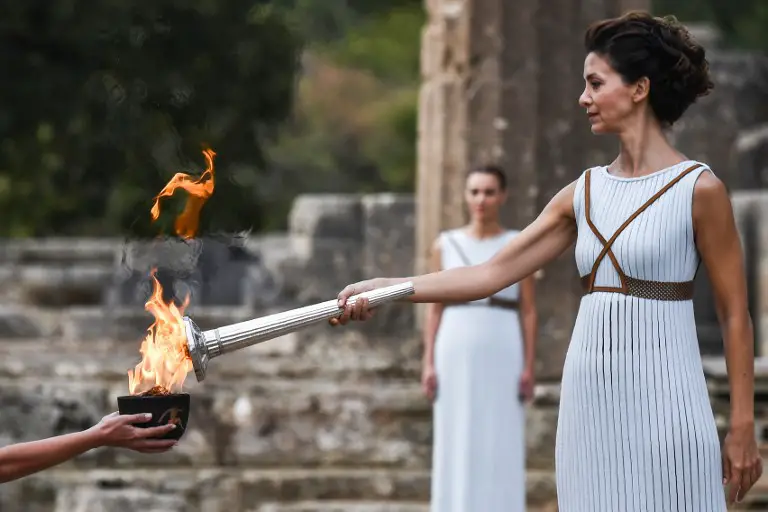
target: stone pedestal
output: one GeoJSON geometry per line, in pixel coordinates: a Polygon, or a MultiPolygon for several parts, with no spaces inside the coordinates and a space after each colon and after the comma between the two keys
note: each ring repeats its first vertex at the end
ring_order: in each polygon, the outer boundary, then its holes
{"type": "MultiPolygon", "coordinates": [[[[521,0],[512,3],[499,0],[427,0],[428,22],[423,34],[418,154],[417,231],[416,272],[426,271],[430,246],[441,230],[457,227],[467,220],[463,203],[464,179],[469,166],[496,162],[506,170],[510,186],[510,197],[502,218],[508,227],[524,228],[559,190],[580,175],[585,167],[606,162],[616,149],[612,140],[592,136],[577,99],[583,88],[583,33],[590,22],[634,9],[650,9],[650,0],[521,0]]],[[[538,369],[540,378],[558,378],[579,300],[578,278],[570,251],[546,269],[539,283],[540,334],[538,369]]]]}

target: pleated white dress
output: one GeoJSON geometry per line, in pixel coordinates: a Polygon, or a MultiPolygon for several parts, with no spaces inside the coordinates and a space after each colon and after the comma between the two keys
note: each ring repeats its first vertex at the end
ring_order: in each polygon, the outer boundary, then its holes
{"type": "MultiPolygon", "coordinates": [[[[490,306],[488,298],[465,305],[445,306],[436,339],[435,359],[438,387],[433,416],[434,434],[431,491],[431,512],[521,512],[525,510],[525,409],[519,398],[518,387],[524,363],[524,347],[518,310],[490,306]]],[[[441,233],[442,265],[445,269],[487,261],[518,232],[509,231],[491,239],[475,240],[459,230],[441,233]]],[[[493,296],[515,302],[519,299],[519,285],[515,284],[493,296]]]]}
{"type": "Polygon", "coordinates": [[[573,202],[579,230],[574,256],[585,288],[564,367],[556,448],[556,471],[560,512],[718,512],[726,510],[718,436],[701,363],[690,287],[699,266],[692,222],[692,195],[697,178],[710,168],[698,162],[688,161],[640,178],[621,178],[609,174],[606,167],[593,168],[579,177],[573,202]],[[588,280],[595,267],[592,289],[588,280]],[[637,215],[620,229],[636,211],[637,215]]]}

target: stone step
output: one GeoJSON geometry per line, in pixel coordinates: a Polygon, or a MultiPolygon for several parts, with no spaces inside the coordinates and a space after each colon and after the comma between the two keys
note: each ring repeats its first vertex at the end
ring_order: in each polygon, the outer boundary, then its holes
{"type": "Polygon", "coordinates": [[[120,239],[98,238],[47,238],[39,239],[3,240],[0,244],[0,263],[21,264],[51,264],[56,265],[76,263],[92,263],[115,264],[119,262],[124,241],[120,239]]]}
{"type": "Polygon", "coordinates": [[[429,512],[430,508],[428,503],[420,502],[396,502],[398,503],[384,502],[348,501],[306,501],[295,503],[265,503],[259,506],[254,512],[429,512]]]}
{"type": "MultiPolygon", "coordinates": [[[[260,470],[236,468],[208,468],[190,471],[166,469],[102,470],[71,471],[66,465],[26,478],[22,489],[14,498],[31,510],[123,512],[127,510],[162,510],[166,512],[205,510],[209,512],[270,511],[296,512],[314,509],[306,508],[309,504],[318,505],[317,512],[329,512],[333,510],[379,512],[392,510],[419,511],[411,506],[429,501],[429,472],[403,469],[389,470],[375,470],[359,467],[342,470],[312,469],[260,470]],[[367,504],[390,505],[390,508],[337,509],[332,507],[347,504],[354,506],[367,504]]],[[[9,499],[14,493],[0,494],[0,508],[5,510],[3,501],[9,499]]],[[[11,502],[7,510],[15,510],[11,502]]]]}
{"type": "MultiPolygon", "coordinates": [[[[430,496],[430,471],[403,468],[387,469],[372,469],[362,466],[345,469],[309,469],[289,468],[281,470],[213,467],[190,470],[141,468],[124,470],[92,470],[73,471],[68,464],[28,477],[17,501],[37,510],[97,510],[105,512],[146,509],[148,504],[163,499],[163,511],[202,510],[213,512],[251,511],[257,512],[427,512],[430,496]],[[90,503],[89,507],[78,508],[78,503],[90,503]],[[24,496],[24,490],[35,495],[24,496]],[[119,503],[121,508],[115,508],[114,503],[119,503]],[[55,502],[60,508],[52,508],[55,502]]],[[[535,493],[535,483],[553,478],[550,473],[528,472],[528,509],[532,512],[554,511],[555,497],[553,491],[546,495],[535,493]]],[[[0,508],[4,497],[0,493],[0,508]]]]}
{"type": "Polygon", "coordinates": [[[21,265],[12,267],[11,287],[15,289],[16,302],[23,304],[45,307],[102,306],[105,302],[109,291],[115,281],[115,265],[98,263],[84,264],[80,263],[75,265],[47,264],[21,265]]]}

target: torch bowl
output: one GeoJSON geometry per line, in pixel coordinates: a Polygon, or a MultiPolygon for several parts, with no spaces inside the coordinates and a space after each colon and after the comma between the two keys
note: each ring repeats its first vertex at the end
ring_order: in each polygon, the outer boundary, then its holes
{"type": "Polygon", "coordinates": [[[137,395],[119,396],[117,400],[119,414],[124,415],[151,413],[153,418],[147,422],[137,423],[133,425],[141,428],[160,426],[170,423],[176,423],[176,428],[162,436],[161,439],[180,439],[186,431],[190,409],[190,395],[186,393],[155,395],[137,395]]]}

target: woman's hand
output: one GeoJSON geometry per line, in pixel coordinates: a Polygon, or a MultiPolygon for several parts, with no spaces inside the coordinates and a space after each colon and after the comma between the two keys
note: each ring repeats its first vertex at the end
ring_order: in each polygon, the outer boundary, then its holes
{"type": "Polygon", "coordinates": [[[521,401],[525,402],[529,402],[533,398],[535,381],[533,369],[526,368],[521,375],[519,383],[519,390],[518,390],[521,401]]]}
{"type": "Polygon", "coordinates": [[[389,280],[378,278],[362,281],[347,286],[337,295],[339,307],[343,307],[344,311],[341,316],[329,320],[330,325],[334,326],[341,325],[345,325],[351,320],[365,321],[370,319],[374,315],[374,310],[368,308],[369,302],[367,298],[362,298],[358,300],[352,305],[347,304],[347,300],[352,296],[384,287],[389,285],[389,280]]]}
{"type": "Polygon", "coordinates": [[[762,462],[756,442],[754,428],[749,426],[732,427],[725,439],[723,450],[723,483],[728,486],[728,503],[740,502],[762,474],[762,462]]]}
{"type": "Polygon", "coordinates": [[[437,388],[438,384],[436,372],[434,366],[431,364],[425,364],[422,373],[422,387],[426,396],[430,401],[434,401],[437,393],[437,388]]]}
{"type": "Polygon", "coordinates": [[[152,414],[120,415],[116,412],[106,416],[97,424],[90,429],[98,441],[99,445],[125,448],[144,453],[158,453],[167,451],[176,444],[177,440],[152,439],[167,433],[177,427],[173,424],[144,428],[133,426],[133,424],[149,422],[152,414]]]}

